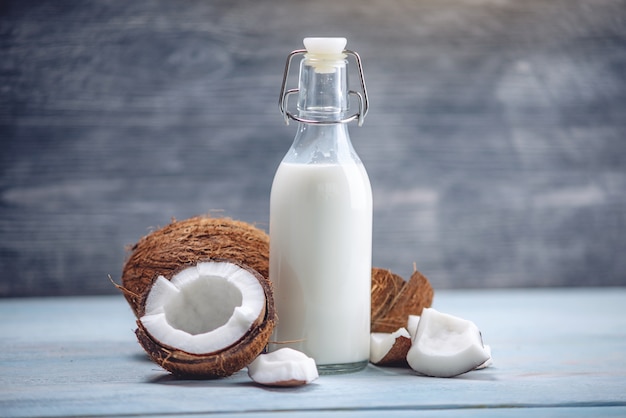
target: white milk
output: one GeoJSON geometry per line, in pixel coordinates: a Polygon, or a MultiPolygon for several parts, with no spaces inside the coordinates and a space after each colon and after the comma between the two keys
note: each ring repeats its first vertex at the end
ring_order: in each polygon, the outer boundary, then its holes
{"type": "Polygon", "coordinates": [[[270,218],[270,277],[274,287],[277,312],[279,319],[272,341],[297,341],[287,344],[274,345],[273,349],[288,346],[301,351],[314,358],[318,366],[361,362],[369,358],[372,227],[372,196],[370,183],[363,165],[359,162],[340,164],[300,164],[282,162],[278,169],[272,186],[270,218]]]}

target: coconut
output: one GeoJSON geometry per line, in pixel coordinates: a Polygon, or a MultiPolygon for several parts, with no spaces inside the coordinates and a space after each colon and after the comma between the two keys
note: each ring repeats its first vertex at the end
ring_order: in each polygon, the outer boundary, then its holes
{"type": "Polygon", "coordinates": [[[384,317],[391,308],[394,301],[405,283],[405,280],[400,276],[386,269],[374,267],[372,270],[371,297],[371,323],[374,324],[384,317]]]}
{"type": "Polygon", "coordinates": [[[414,341],[407,355],[407,362],[412,369],[426,376],[441,377],[453,377],[468,372],[477,368],[489,366],[490,350],[485,349],[479,329],[473,322],[459,317],[443,313],[431,308],[423,309],[414,341]]]}
{"type": "Polygon", "coordinates": [[[420,315],[423,309],[431,306],[434,294],[433,289],[428,279],[416,269],[407,282],[403,282],[398,290],[398,276],[390,272],[373,270],[372,283],[377,283],[382,290],[375,291],[372,287],[372,303],[371,332],[390,333],[407,325],[407,320],[410,315],[420,315]],[[374,306],[384,300],[385,308],[374,306]]]}
{"type": "Polygon", "coordinates": [[[401,367],[408,366],[406,357],[411,347],[411,336],[405,328],[401,328],[392,333],[371,333],[370,338],[370,362],[379,366],[396,366],[401,367]]]}
{"type": "Polygon", "coordinates": [[[174,221],[168,225],[145,236],[131,248],[131,253],[123,268],[122,277],[122,287],[126,298],[137,317],[144,315],[144,298],[150,288],[159,275],[170,278],[184,266],[192,265],[202,260],[211,259],[231,260],[236,263],[250,267],[269,281],[269,236],[262,230],[248,223],[227,218],[215,218],[207,216],[200,216],[181,221],[174,221]]]}
{"type": "Polygon", "coordinates": [[[132,252],[123,269],[121,288],[137,318],[137,338],[152,360],[175,375],[194,378],[212,378],[229,376],[247,365],[263,351],[271,335],[276,319],[272,290],[268,275],[269,255],[269,239],[266,233],[247,223],[226,218],[195,217],[180,222],[176,221],[147,235],[132,247],[132,252]]]}
{"type": "Polygon", "coordinates": [[[248,367],[248,374],[251,379],[259,384],[269,386],[287,387],[298,386],[310,383],[319,377],[317,367],[314,359],[299,351],[286,347],[270,353],[259,355],[248,367]]]}

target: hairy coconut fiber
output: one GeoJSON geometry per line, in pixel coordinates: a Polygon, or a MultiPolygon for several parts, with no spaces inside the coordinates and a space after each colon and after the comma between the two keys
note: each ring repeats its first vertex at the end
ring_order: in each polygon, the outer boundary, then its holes
{"type": "Polygon", "coordinates": [[[153,361],[176,376],[184,378],[201,379],[211,379],[229,376],[250,364],[265,348],[272,333],[276,320],[276,314],[273,301],[272,290],[269,282],[254,271],[247,269],[257,276],[264,290],[266,301],[266,308],[259,317],[252,325],[247,333],[236,343],[217,352],[204,354],[192,354],[160,343],[151,336],[139,319],[137,322],[138,328],[135,332],[138,340],[151,359],[153,361]]]}
{"type": "Polygon", "coordinates": [[[126,298],[137,318],[143,316],[145,299],[150,288],[160,274],[169,280],[178,271],[202,261],[213,259],[219,259],[250,267],[269,281],[269,236],[263,231],[248,223],[227,218],[215,218],[207,216],[199,216],[180,221],[174,221],[168,225],[151,233],[144,237],[132,247],[130,256],[124,266],[122,274],[122,289],[126,298]]]}
{"type": "Polygon", "coordinates": [[[432,305],[434,291],[428,279],[415,269],[409,280],[405,282],[401,277],[394,274],[388,270],[373,268],[372,273],[372,300],[371,323],[371,332],[393,332],[399,328],[406,327],[409,315],[420,315],[423,309],[432,305]]]}
{"type": "Polygon", "coordinates": [[[402,277],[386,269],[372,267],[371,300],[371,323],[374,324],[383,317],[391,308],[392,304],[406,282],[402,277]]]}

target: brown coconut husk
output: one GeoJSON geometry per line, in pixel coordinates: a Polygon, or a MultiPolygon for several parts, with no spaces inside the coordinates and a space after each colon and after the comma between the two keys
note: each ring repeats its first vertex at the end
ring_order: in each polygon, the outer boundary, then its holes
{"type": "Polygon", "coordinates": [[[386,269],[374,267],[372,271],[371,298],[371,320],[372,324],[377,322],[386,315],[391,308],[394,301],[405,283],[405,280],[400,276],[386,269]]]}
{"type": "Polygon", "coordinates": [[[131,249],[131,253],[123,268],[121,289],[137,318],[144,316],[146,299],[156,279],[161,275],[169,280],[179,271],[203,261],[227,261],[246,269],[256,276],[265,292],[265,310],[240,340],[218,352],[202,354],[192,354],[163,344],[153,338],[138,319],[136,335],[141,345],[153,361],[176,376],[192,378],[213,378],[229,376],[247,365],[263,351],[267,344],[277,320],[269,274],[269,237],[265,232],[248,223],[227,218],[214,218],[207,216],[198,216],[181,221],[176,221],[143,237],[131,249]]]}
{"type": "Polygon", "coordinates": [[[229,376],[247,366],[265,349],[272,333],[276,320],[276,314],[273,301],[271,285],[257,273],[248,269],[253,274],[257,276],[264,290],[266,298],[265,310],[253,324],[248,332],[238,341],[232,345],[218,352],[203,354],[192,354],[160,343],[151,336],[140,320],[136,320],[138,327],[135,332],[139,342],[152,360],[166,370],[179,377],[197,379],[211,379],[229,376]]]}
{"type": "Polygon", "coordinates": [[[222,259],[249,267],[259,273],[269,283],[269,236],[262,230],[248,223],[227,218],[215,218],[207,216],[198,216],[181,221],[173,221],[168,225],[145,236],[131,248],[131,253],[123,268],[121,289],[137,318],[144,314],[144,300],[150,288],[160,274],[169,280],[179,270],[207,259],[222,259]]]}
{"type": "Polygon", "coordinates": [[[406,327],[409,315],[421,315],[423,308],[431,306],[434,294],[434,290],[427,278],[415,269],[409,280],[404,284],[391,302],[391,306],[384,315],[372,320],[371,327],[371,332],[393,332],[399,328],[406,327]]]}

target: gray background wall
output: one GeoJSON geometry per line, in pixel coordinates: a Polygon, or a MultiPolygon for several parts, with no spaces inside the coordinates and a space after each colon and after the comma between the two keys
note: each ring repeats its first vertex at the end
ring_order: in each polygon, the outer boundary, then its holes
{"type": "Polygon", "coordinates": [[[119,278],[127,247],[155,227],[208,211],[252,222],[267,230],[270,187],[274,171],[293,138],[295,125],[284,126],[276,106],[285,57],[308,35],[346,35],[349,47],[362,54],[372,107],[363,128],[351,127],[352,140],[370,173],[375,198],[374,263],[408,277],[415,263],[437,288],[608,285],[626,285],[626,109],[626,1],[614,0],[330,0],[299,2],[283,0],[173,1],[2,1],[0,5],[0,296],[115,293],[106,275],[119,278]]]}

